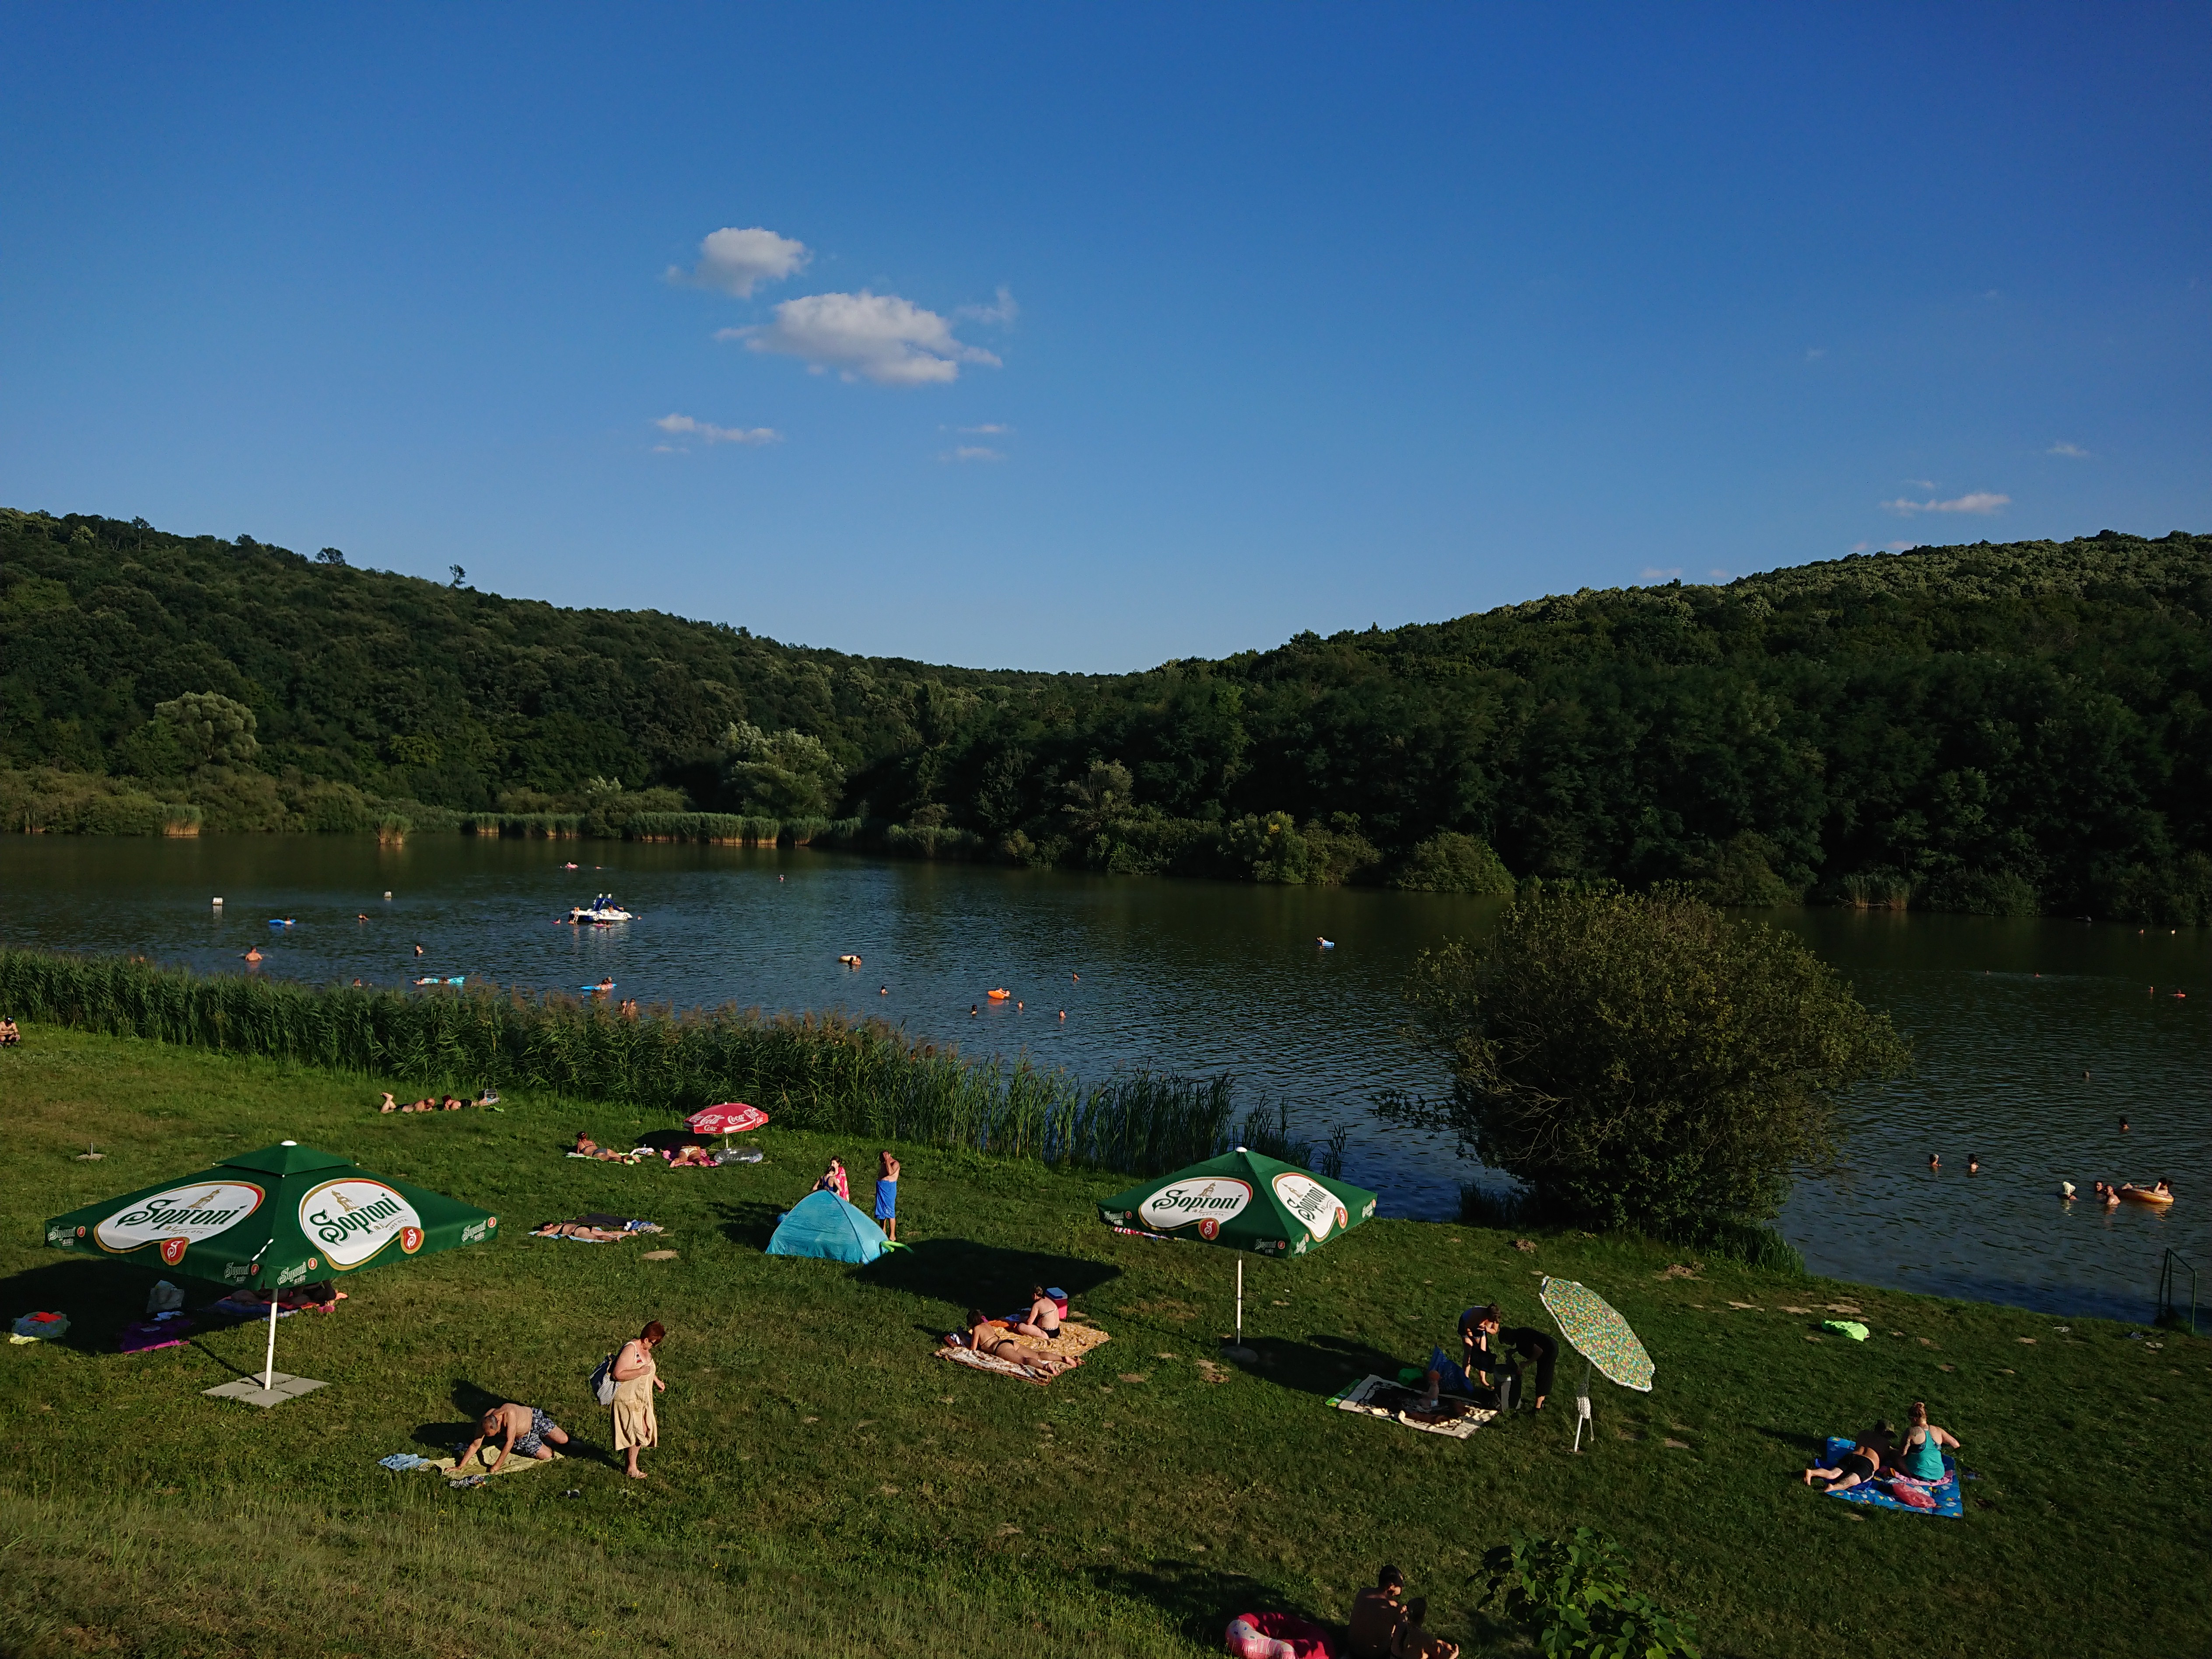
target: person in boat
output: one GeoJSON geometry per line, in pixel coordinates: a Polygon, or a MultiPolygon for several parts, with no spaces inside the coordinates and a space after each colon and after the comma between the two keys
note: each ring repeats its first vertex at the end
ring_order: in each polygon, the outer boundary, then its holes
{"type": "Polygon", "coordinates": [[[480,1447],[491,1439],[501,1440],[501,1449],[489,1472],[496,1475],[510,1453],[538,1461],[549,1461],[555,1455],[552,1447],[568,1445],[569,1437],[544,1410],[509,1401],[485,1412],[478,1424],[480,1433],[456,1455],[454,1468],[457,1474],[462,1471],[480,1447]]]}
{"type": "Polygon", "coordinates": [[[615,988],[616,982],[610,977],[605,978],[593,988],[594,994],[604,995],[610,994],[615,988]]]}
{"type": "Polygon", "coordinates": [[[1914,1401],[1910,1407],[1904,1443],[1893,1462],[1896,1470],[1911,1479],[1937,1483],[1945,1478],[1942,1451],[1960,1449],[1960,1442],[1945,1429],[1929,1423],[1925,1401],[1914,1401]]]}
{"type": "Polygon", "coordinates": [[[1062,1327],[1058,1302],[1048,1295],[1044,1285],[1033,1285],[1031,1304],[1024,1320],[1011,1328],[1017,1334],[1048,1341],[1059,1336],[1062,1327]]]}
{"type": "Polygon", "coordinates": [[[2173,1195],[2169,1182],[2165,1178],[2160,1178],[2154,1182],[2151,1190],[2156,1194],[2168,1198],[2173,1195]]]}

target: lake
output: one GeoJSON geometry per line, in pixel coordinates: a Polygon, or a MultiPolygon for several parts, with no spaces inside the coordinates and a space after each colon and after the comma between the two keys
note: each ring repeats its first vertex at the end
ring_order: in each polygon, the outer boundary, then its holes
{"type": "MultiPolygon", "coordinates": [[[[874,860],[830,853],[427,836],[395,848],[351,836],[155,840],[0,836],[0,940],[91,952],[138,952],[210,971],[243,971],[245,951],[261,946],[264,974],[396,985],[424,972],[571,990],[608,976],[641,1001],[874,1014],[970,1054],[1021,1054],[1095,1079],[1120,1066],[1238,1075],[1249,1099],[1286,1102],[1300,1133],[1349,1128],[1346,1176],[1382,1192],[1383,1213],[1437,1218],[1455,1213],[1460,1182],[1487,1176],[1437,1139],[1376,1124],[1366,1103],[1382,1087],[1437,1091],[1443,1074],[1402,1036],[1399,987],[1415,953],[1444,938],[1480,933],[1497,902],[1363,890],[1284,888],[874,860]],[[554,916],[606,890],[640,916],[614,928],[556,927],[554,916]]],[[[2145,1318],[2165,1249],[2212,1264],[2212,933],[2062,921],[1789,908],[1757,915],[1800,934],[1911,1036],[1919,1062],[1911,1079],[1852,1100],[1841,1167],[1802,1177],[1779,1224],[1815,1271],[1855,1280],[2069,1312],[2145,1318]],[[2182,1194],[2170,1212],[2061,1204],[2057,1185],[2166,1176],[2182,1194]]]]}

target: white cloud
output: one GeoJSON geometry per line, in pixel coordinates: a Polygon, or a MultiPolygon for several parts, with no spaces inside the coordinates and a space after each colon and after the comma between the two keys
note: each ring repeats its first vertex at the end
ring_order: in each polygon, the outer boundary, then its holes
{"type": "Polygon", "coordinates": [[[1971,492],[1955,498],[1942,501],[1932,499],[1923,501],[1899,499],[1881,503],[1885,509],[1907,516],[1923,513],[1991,514],[2011,504],[2011,498],[2004,495],[1989,492],[1971,492]]]}
{"type": "MultiPolygon", "coordinates": [[[[652,422],[655,427],[672,436],[694,436],[707,444],[728,443],[754,447],[783,442],[783,434],[773,428],[763,427],[750,428],[726,428],[699,421],[684,415],[672,413],[652,422]]],[[[665,451],[673,446],[656,446],[656,451],[665,451]]]]}
{"type": "Polygon", "coordinates": [[[940,460],[960,463],[975,462],[998,463],[1007,459],[1003,452],[984,446],[960,446],[940,455],[940,460]]]}
{"type": "Polygon", "coordinates": [[[2051,455],[2075,459],[2091,459],[2091,453],[2068,441],[2059,441],[2054,442],[2045,453],[2051,455]]]}
{"type": "Polygon", "coordinates": [[[1657,582],[1678,578],[1683,574],[1680,568],[1662,568],[1648,567],[1640,571],[1639,580],[1645,582],[1657,582]]]}
{"type": "Polygon", "coordinates": [[[986,306],[966,306],[957,308],[955,315],[984,324],[1011,326],[1018,318],[1019,308],[1008,288],[1001,284],[997,289],[994,302],[986,306]]]}
{"type": "Polygon", "coordinates": [[[672,264],[665,274],[667,281],[719,289],[738,298],[748,298],[762,283],[780,281],[803,269],[811,258],[811,252],[801,242],[758,227],[747,228],[723,228],[708,235],[700,245],[698,262],[689,273],[672,264]]]}
{"type": "Polygon", "coordinates": [[[1730,573],[1720,568],[1713,568],[1709,570],[1709,576],[1711,580],[1724,581],[1730,580],[1730,573]]]}
{"type": "Polygon", "coordinates": [[[1806,362],[1814,362],[1825,357],[1826,354],[1826,348],[1807,348],[1805,357],[1806,362]]]}
{"type": "Polygon", "coordinates": [[[963,434],[1005,436],[1012,434],[1013,429],[1009,424],[999,423],[987,423],[975,426],[961,427],[956,429],[963,434]]]}
{"type": "Polygon", "coordinates": [[[847,381],[865,378],[881,385],[908,386],[954,381],[963,362],[999,367],[1000,360],[992,353],[957,340],[946,319],[895,295],[877,295],[866,289],[858,294],[826,293],[778,303],[770,325],[719,331],[716,339],[742,338],[750,350],[799,357],[817,374],[835,368],[847,381]]]}
{"type": "Polygon", "coordinates": [[[1893,541],[1885,544],[1884,550],[1894,553],[1910,550],[1920,545],[1917,542],[1905,541],[1893,541]]]}

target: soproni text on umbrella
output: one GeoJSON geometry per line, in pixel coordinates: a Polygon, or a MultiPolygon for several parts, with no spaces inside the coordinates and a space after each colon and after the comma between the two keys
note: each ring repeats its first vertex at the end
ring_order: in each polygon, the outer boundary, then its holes
{"type": "MultiPolygon", "coordinates": [[[[1100,1201],[1100,1219],[1121,1231],[1166,1238],[1188,1238],[1231,1249],[1278,1256],[1303,1255],[1375,1215],[1377,1194],[1241,1148],[1145,1182],[1100,1201]]],[[[1237,1347],[1242,1353],[1243,1262],[1240,1255],[1237,1269],[1237,1347]]]]}
{"type": "Polygon", "coordinates": [[[217,1391],[265,1405],[319,1384],[289,1377],[281,1391],[273,1363],[278,1291],[319,1278],[334,1279],[488,1240],[496,1235],[498,1217],[436,1193],[371,1174],[337,1155],[287,1141],[234,1157],[212,1168],[52,1218],[45,1225],[47,1245],[137,1262],[264,1295],[270,1305],[268,1353],[259,1391],[228,1384],[217,1391]]]}

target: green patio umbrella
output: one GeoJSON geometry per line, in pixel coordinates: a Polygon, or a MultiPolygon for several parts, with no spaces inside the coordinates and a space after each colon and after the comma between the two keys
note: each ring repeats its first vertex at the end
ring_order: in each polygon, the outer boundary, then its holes
{"type": "Polygon", "coordinates": [[[1571,1345],[1586,1358],[1586,1371],[1578,1395],[1575,1449],[1577,1452],[1584,1425],[1593,1419],[1588,1381],[1593,1367],[1622,1387],[1645,1393],[1651,1392],[1656,1368],[1649,1353],[1621,1315],[1600,1296],[1580,1283],[1546,1276],[1540,1296],[1571,1345]]]}
{"type": "Polygon", "coordinates": [[[271,1309],[263,1390],[272,1388],[277,1291],[488,1240],[496,1232],[498,1217],[434,1192],[370,1174],[344,1158],[289,1141],[234,1157],[210,1169],[50,1218],[45,1225],[47,1245],[135,1261],[268,1295],[271,1309]]]}
{"type": "MultiPolygon", "coordinates": [[[[1100,1202],[1101,1220],[1122,1231],[1167,1237],[1187,1237],[1238,1250],[1281,1256],[1304,1255],[1374,1215],[1377,1194],[1241,1148],[1127,1188],[1100,1202]]],[[[1237,1267],[1237,1344],[1242,1349],[1242,1256],[1237,1267]]]]}

